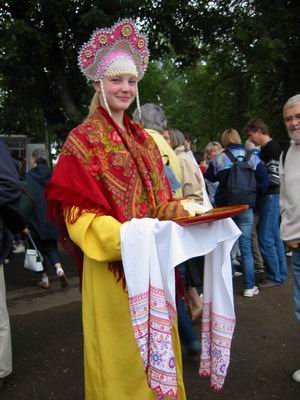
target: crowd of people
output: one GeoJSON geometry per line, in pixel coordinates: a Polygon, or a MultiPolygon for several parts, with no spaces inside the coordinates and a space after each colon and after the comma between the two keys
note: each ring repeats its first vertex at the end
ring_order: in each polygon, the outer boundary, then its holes
{"type": "Polygon", "coordinates": [[[48,155],[44,148],[37,148],[32,152],[31,164],[32,168],[26,173],[22,174],[18,164],[10,154],[8,149],[4,143],[0,142],[0,179],[1,183],[0,192],[0,293],[0,387],[3,383],[5,377],[11,373],[12,367],[11,337],[9,319],[6,306],[5,279],[4,279],[3,264],[8,264],[14,253],[25,255],[26,250],[36,248],[41,261],[41,268],[35,273],[37,286],[48,290],[50,286],[47,271],[48,264],[54,267],[62,287],[66,287],[68,282],[60,261],[58,249],[58,232],[56,224],[50,221],[47,216],[47,203],[44,197],[45,187],[51,177],[51,171],[48,165],[48,155]]]}
{"type": "MultiPolygon", "coordinates": [[[[77,256],[81,276],[84,343],[85,395],[86,400],[108,398],[139,400],[172,398],[185,399],[179,338],[191,354],[199,354],[201,347],[194,327],[201,319],[203,307],[202,303],[204,256],[194,257],[178,265],[176,273],[176,291],[179,334],[175,323],[171,333],[175,359],[169,359],[169,374],[159,374],[159,359],[155,370],[147,379],[139,349],[133,335],[121,252],[120,235],[122,225],[131,220],[151,217],[151,209],[174,198],[188,197],[208,210],[214,207],[225,207],[233,204],[228,182],[231,170],[239,161],[246,164],[254,182],[255,193],[250,193],[244,203],[250,207],[232,218],[242,233],[232,251],[232,277],[242,276],[244,283],[243,297],[252,298],[262,290],[279,287],[287,280],[286,250],[292,250],[292,262],[296,316],[300,323],[300,259],[299,184],[297,160],[300,155],[300,95],[291,97],[283,107],[283,116],[291,144],[287,152],[283,152],[272,136],[263,120],[255,118],[246,124],[243,132],[248,139],[244,146],[239,131],[232,128],[226,129],[217,141],[207,143],[202,161],[192,152],[189,137],[178,129],[168,126],[167,118],[161,106],[149,103],[139,106],[138,83],[146,71],[148,60],[147,37],[139,33],[132,21],[124,20],[106,30],[97,30],[80,50],[79,61],[81,71],[92,83],[94,91],[87,118],[78,126],[72,130],[63,146],[58,163],[52,174],[48,165],[48,156],[44,149],[38,148],[32,153],[32,168],[24,178],[33,197],[33,206],[28,215],[11,229],[6,208],[11,205],[18,212],[16,203],[22,191],[22,182],[4,144],[0,143],[0,340],[0,383],[12,370],[9,320],[6,306],[3,264],[7,259],[15,234],[16,250],[29,230],[41,254],[55,270],[63,288],[68,282],[60,261],[57,245],[59,224],[65,240],[77,256]],[[136,98],[137,106],[132,119],[125,113],[136,98]],[[256,273],[265,272],[265,279],[256,285],[256,273]],[[166,395],[158,392],[163,385],[170,387],[166,395]],[[240,255],[240,261],[235,260],[237,251],[240,255]],[[131,372],[123,379],[128,368],[131,372]]],[[[38,277],[38,286],[43,289],[50,288],[46,262],[38,277]]],[[[300,369],[293,374],[294,381],[300,382],[300,369]]]]}

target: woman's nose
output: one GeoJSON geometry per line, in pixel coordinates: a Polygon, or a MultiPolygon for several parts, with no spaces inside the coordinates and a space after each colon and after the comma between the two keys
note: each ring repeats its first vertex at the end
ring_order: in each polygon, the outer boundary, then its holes
{"type": "Polygon", "coordinates": [[[123,81],[122,88],[123,91],[129,91],[130,87],[129,82],[127,81],[123,81]]]}

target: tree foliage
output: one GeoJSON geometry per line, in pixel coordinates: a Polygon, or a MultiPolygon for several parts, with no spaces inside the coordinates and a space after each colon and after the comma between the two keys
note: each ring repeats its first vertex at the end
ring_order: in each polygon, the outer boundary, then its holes
{"type": "Polygon", "coordinates": [[[208,141],[217,138],[218,133],[231,126],[240,130],[250,117],[262,117],[269,125],[271,130],[279,139],[285,137],[281,114],[282,106],[288,97],[300,91],[300,41],[299,34],[300,6],[297,1],[285,0],[247,0],[243,1],[231,0],[101,0],[11,0],[0,6],[0,55],[0,132],[5,133],[25,133],[39,139],[44,137],[45,128],[51,133],[51,137],[64,138],[67,132],[85,116],[92,90],[80,73],[77,64],[77,53],[79,48],[96,28],[112,25],[117,19],[129,16],[138,20],[142,28],[149,33],[151,56],[152,61],[145,77],[140,84],[141,102],[153,102],[161,104],[167,113],[170,125],[189,132],[201,148],[208,141]]]}

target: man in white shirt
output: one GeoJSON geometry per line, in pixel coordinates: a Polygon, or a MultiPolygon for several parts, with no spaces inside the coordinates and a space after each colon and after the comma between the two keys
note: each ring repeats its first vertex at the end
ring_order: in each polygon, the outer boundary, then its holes
{"type": "MultiPolygon", "coordinates": [[[[300,203],[299,199],[300,189],[300,176],[299,172],[300,160],[300,93],[288,99],[283,108],[283,114],[284,120],[289,137],[291,140],[291,144],[288,150],[282,154],[280,161],[280,197],[281,219],[281,237],[292,251],[292,266],[294,281],[294,300],[296,317],[300,323],[300,203]]],[[[300,384],[300,368],[293,373],[293,379],[300,384]]]]}

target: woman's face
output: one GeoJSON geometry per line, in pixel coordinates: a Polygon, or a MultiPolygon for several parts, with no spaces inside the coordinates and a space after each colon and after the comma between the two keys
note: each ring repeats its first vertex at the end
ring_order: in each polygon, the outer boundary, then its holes
{"type": "Polygon", "coordinates": [[[215,145],[209,154],[210,159],[214,159],[216,156],[220,151],[220,150],[219,146],[217,146],[215,145]]]}
{"type": "MultiPolygon", "coordinates": [[[[103,78],[103,86],[105,94],[109,107],[112,112],[118,112],[127,110],[134,100],[136,95],[137,89],[137,80],[134,76],[127,74],[128,75],[123,75],[103,78]]],[[[96,91],[98,89],[95,87],[96,91]]]]}
{"type": "Polygon", "coordinates": [[[171,146],[170,134],[169,134],[168,130],[164,130],[162,136],[163,134],[163,136],[167,143],[171,146]]]}

